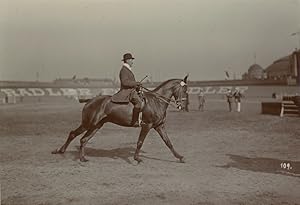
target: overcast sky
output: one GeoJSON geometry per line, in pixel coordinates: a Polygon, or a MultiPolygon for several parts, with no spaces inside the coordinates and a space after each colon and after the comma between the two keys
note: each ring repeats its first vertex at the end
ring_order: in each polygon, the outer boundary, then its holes
{"type": "Polygon", "coordinates": [[[224,70],[228,70],[238,76],[246,71],[255,61],[254,56],[256,52],[256,62],[264,68],[280,57],[288,55],[298,46],[297,36],[291,36],[292,32],[300,31],[300,0],[129,0],[0,0],[0,80],[36,80],[36,73],[39,72],[39,81],[51,81],[57,78],[70,78],[76,74],[78,78],[86,77],[95,78],[110,78],[117,77],[120,69],[122,56],[125,52],[131,52],[136,59],[134,63],[134,72],[138,80],[147,75],[152,76],[154,81],[182,77],[189,72],[191,80],[203,80],[224,79],[224,70]]]}

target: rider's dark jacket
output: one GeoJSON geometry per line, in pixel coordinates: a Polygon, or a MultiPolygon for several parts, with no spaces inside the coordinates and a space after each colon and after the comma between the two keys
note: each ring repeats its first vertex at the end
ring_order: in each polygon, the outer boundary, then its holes
{"type": "Polygon", "coordinates": [[[135,89],[135,88],[138,84],[135,79],[134,75],[131,70],[130,70],[124,65],[123,65],[120,71],[119,75],[121,84],[121,88],[120,89],[117,93],[112,96],[112,101],[115,102],[120,102],[120,103],[124,102],[129,102],[132,94],[132,92],[136,92],[135,89]]]}

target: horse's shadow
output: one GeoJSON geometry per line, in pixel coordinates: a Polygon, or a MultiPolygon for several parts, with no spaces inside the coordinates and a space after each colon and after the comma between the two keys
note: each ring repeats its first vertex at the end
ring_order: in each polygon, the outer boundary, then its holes
{"type": "MultiPolygon", "coordinates": [[[[132,147],[126,147],[118,148],[107,150],[101,149],[97,149],[86,147],[85,148],[85,155],[89,157],[100,157],[116,159],[121,159],[130,164],[132,164],[132,163],[129,158],[132,158],[134,155],[136,149],[132,147]]],[[[78,160],[79,159],[79,155],[80,147],[78,146],[76,146],[77,151],[71,151],[67,153],[70,153],[75,157],[74,160],[78,160]]],[[[145,153],[144,151],[140,150],[140,153],[145,153]]]]}
{"type": "MultiPolygon", "coordinates": [[[[132,164],[132,161],[131,163],[130,158],[132,159],[134,155],[136,148],[132,147],[125,147],[112,149],[108,150],[102,149],[97,149],[86,147],[85,148],[85,155],[89,157],[101,157],[115,159],[121,159],[128,163],[128,164],[132,164]]],[[[142,150],[140,150],[140,154],[139,156],[143,158],[154,160],[169,162],[176,162],[177,164],[177,161],[176,161],[161,159],[153,157],[146,156],[141,153],[143,153],[145,154],[146,152],[142,150]]],[[[80,146],[75,146],[77,150],[78,151],[73,151],[65,152],[69,154],[70,154],[74,156],[74,161],[78,160],[79,158],[80,146]]]]}
{"type": "Polygon", "coordinates": [[[227,154],[230,158],[233,161],[226,164],[227,165],[218,166],[216,167],[227,168],[236,168],[242,170],[248,170],[256,172],[260,172],[278,174],[297,177],[300,177],[300,162],[298,161],[283,160],[270,158],[251,158],[238,155],[227,154]],[[289,162],[289,168],[286,166],[289,162]]]}

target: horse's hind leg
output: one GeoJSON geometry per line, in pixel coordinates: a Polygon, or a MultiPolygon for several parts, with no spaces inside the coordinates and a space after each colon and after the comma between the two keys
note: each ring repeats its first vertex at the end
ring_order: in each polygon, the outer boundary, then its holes
{"type": "Polygon", "coordinates": [[[77,136],[81,134],[85,131],[87,130],[81,125],[75,130],[70,132],[68,137],[66,141],[62,146],[62,147],[52,152],[52,154],[60,154],[64,153],[69,145],[77,136]]]}
{"type": "Polygon", "coordinates": [[[176,152],[168,136],[164,127],[164,124],[163,124],[155,128],[155,129],[159,134],[165,143],[171,151],[175,157],[179,159],[182,163],[184,162],[183,157],[184,156],[182,156],[176,152]]]}
{"type": "Polygon", "coordinates": [[[80,140],[80,161],[84,162],[89,161],[85,158],[84,154],[85,155],[84,149],[87,143],[95,134],[98,130],[100,128],[92,128],[88,130],[87,131],[84,135],[80,140]]]}
{"type": "Polygon", "coordinates": [[[84,149],[89,140],[94,136],[97,131],[101,128],[106,121],[106,120],[104,117],[97,125],[89,129],[80,140],[80,161],[84,162],[88,161],[85,157],[84,149]]]}

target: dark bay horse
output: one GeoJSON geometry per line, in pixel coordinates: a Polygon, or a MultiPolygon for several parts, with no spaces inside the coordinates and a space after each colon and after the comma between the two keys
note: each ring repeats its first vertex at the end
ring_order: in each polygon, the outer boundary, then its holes
{"type": "MultiPolygon", "coordinates": [[[[154,128],[159,134],[174,156],[180,160],[180,162],[184,162],[183,157],[176,152],[169,138],[165,129],[166,111],[169,105],[173,101],[172,97],[174,97],[176,105],[182,108],[182,98],[186,95],[187,89],[187,76],[183,79],[173,79],[165,81],[152,91],[144,92],[145,102],[146,102],[142,110],[143,116],[142,118],[144,123],[141,128],[134,157],[134,158],[138,163],[142,161],[139,157],[139,153],[145,139],[150,129],[154,128]]],[[[126,104],[118,104],[111,102],[111,96],[104,95],[102,96],[98,96],[89,100],[85,105],[82,111],[82,121],[80,126],[73,131],[71,131],[66,141],[62,146],[62,147],[52,152],[54,154],[61,154],[65,152],[68,146],[75,137],[85,132],[84,136],[80,140],[80,161],[84,162],[88,160],[85,157],[84,149],[87,143],[94,135],[107,121],[122,126],[131,127],[133,107],[132,103],[126,104]]]]}

